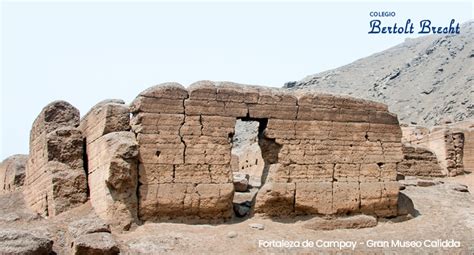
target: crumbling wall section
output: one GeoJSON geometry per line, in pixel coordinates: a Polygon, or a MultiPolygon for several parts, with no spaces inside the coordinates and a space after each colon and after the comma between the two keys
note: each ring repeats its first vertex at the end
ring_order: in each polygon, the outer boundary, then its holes
{"type": "Polygon", "coordinates": [[[138,157],[138,145],[134,133],[130,132],[130,117],[129,108],[120,100],[106,100],[96,105],[85,115],[81,121],[80,128],[84,135],[86,149],[88,184],[91,204],[97,214],[115,228],[122,230],[126,230],[130,228],[131,224],[138,221],[137,212],[137,204],[138,204],[136,192],[137,188],[138,170],[137,155],[138,157]]]}
{"type": "Polygon", "coordinates": [[[465,121],[454,123],[448,126],[455,132],[459,133],[463,133],[464,137],[463,150],[463,155],[462,159],[463,165],[465,172],[474,172],[474,120],[465,120],[465,121]]]}
{"type": "Polygon", "coordinates": [[[2,193],[11,192],[19,189],[23,186],[25,177],[25,170],[28,158],[28,155],[16,154],[18,155],[13,155],[7,158],[0,163],[0,194],[2,193]]]}
{"type": "Polygon", "coordinates": [[[404,141],[417,146],[428,149],[435,153],[445,176],[455,176],[463,173],[464,171],[463,159],[464,153],[464,132],[455,129],[449,125],[443,125],[441,126],[437,126],[431,129],[427,133],[426,128],[414,126],[402,127],[404,141]]]}
{"type": "Polygon", "coordinates": [[[46,105],[34,122],[30,134],[30,151],[26,170],[24,196],[27,204],[35,211],[44,216],[53,216],[59,214],[83,203],[87,200],[87,186],[85,172],[83,166],[83,143],[81,131],[77,128],[79,124],[79,111],[67,102],[61,101],[56,101],[46,105]]]}
{"type": "Polygon", "coordinates": [[[440,165],[436,156],[433,152],[428,149],[422,147],[416,146],[409,144],[403,144],[403,151],[404,159],[397,166],[397,172],[405,176],[414,176],[437,177],[445,177],[446,175],[443,171],[440,165]]]}

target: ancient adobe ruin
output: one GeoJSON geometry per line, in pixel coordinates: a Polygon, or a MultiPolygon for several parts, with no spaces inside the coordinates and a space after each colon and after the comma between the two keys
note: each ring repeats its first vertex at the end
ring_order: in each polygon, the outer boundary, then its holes
{"type": "Polygon", "coordinates": [[[402,140],[405,152],[405,158],[400,165],[399,172],[409,175],[420,176],[431,176],[435,177],[444,176],[454,176],[474,171],[474,160],[472,152],[474,151],[474,122],[470,120],[460,122],[444,124],[430,128],[419,126],[401,126],[403,135],[402,140]],[[417,163],[409,159],[417,159],[417,163]],[[427,167],[420,167],[423,165],[427,167]]]}
{"type": "Polygon", "coordinates": [[[24,183],[26,163],[28,159],[28,155],[16,154],[18,155],[13,155],[7,158],[0,163],[0,194],[4,192],[11,192],[18,189],[22,187],[24,183]]]}
{"type": "Polygon", "coordinates": [[[390,113],[385,105],[360,99],[308,92],[293,92],[265,87],[245,86],[228,82],[199,81],[186,88],[176,83],[166,83],[145,90],[128,106],[119,100],[107,100],[95,105],[80,121],[78,110],[68,103],[61,101],[54,102],[45,107],[33,124],[30,139],[30,153],[27,166],[24,193],[26,202],[31,208],[44,216],[53,216],[68,210],[89,199],[96,213],[117,229],[127,229],[134,223],[149,221],[222,222],[232,217],[234,190],[231,163],[232,140],[237,120],[259,122],[258,142],[265,165],[260,188],[253,202],[253,213],[274,217],[290,217],[298,215],[335,215],[364,214],[386,217],[396,216],[399,186],[396,180],[397,164],[403,160],[401,140],[402,134],[396,115],[390,113]]]}

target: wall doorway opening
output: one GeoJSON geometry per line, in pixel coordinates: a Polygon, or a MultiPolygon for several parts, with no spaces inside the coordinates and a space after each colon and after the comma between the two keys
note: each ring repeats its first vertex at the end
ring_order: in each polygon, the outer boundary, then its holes
{"type": "Polygon", "coordinates": [[[237,217],[242,218],[249,216],[252,212],[253,207],[255,203],[255,198],[259,190],[265,183],[267,177],[270,164],[277,163],[280,145],[276,144],[274,140],[265,137],[265,130],[268,123],[268,119],[246,118],[242,118],[236,120],[235,133],[232,139],[232,150],[231,167],[233,174],[234,187],[235,189],[233,204],[234,212],[237,217]]]}

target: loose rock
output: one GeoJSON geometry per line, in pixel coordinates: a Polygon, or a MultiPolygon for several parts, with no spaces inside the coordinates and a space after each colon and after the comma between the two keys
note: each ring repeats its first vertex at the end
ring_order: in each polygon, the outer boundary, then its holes
{"type": "Polygon", "coordinates": [[[461,184],[457,184],[457,183],[453,185],[452,184],[451,188],[456,191],[461,192],[469,192],[468,186],[461,184]]]}
{"type": "Polygon", "coordinates": [[[264,230],[264,228],[265,228],[263,224],[257,223],[251,223],[253,224],[249,224],[250,228],[260,230],[264,230]]]}
{"type": "Polygon", "coordinates": [[[100,255],[106,255],[119,254],[120,251],[115,241],[110,233],[100,232],[102,233],[96,233],[88,234],[81,236],[75,240],[74,244],[73,249],[74,254],[81,255],[100,255]]]}
{"type": "Polygon", "coordinates": [[[234,238],[238,236],[238,234],[236,232],[232,231],[231,231],[227,233],[227,237],[230,238],[234,238]]]}
{"type": "Polygon", "coordinates": [[[244,192],[248,190],[249,180],[249,176],[248,174],[238,173],[233,173],[233,179],[234,187],[235,191],[240,192],[244,192]]]}
{"type": "Polygon", "coordinates": [[[0,230],[0,254],[21,254],[44,255],[48,254],[52,251],[53,241],[47,238],[43,237],[39,237],[28,232],[28,231],[17,230],[13,230],[0,230]]]}
{"type": "Polygon", "coordinates": [[[346,229],[353,229],[373,227],[377,226],[377,220],[375,217],[366,215],[354,215],[356,216],[342,217],[332,218],[326,219],[318,217],[312,219],[305,223],[304,226],[306,228],[316,230],[323,230],[346,229]]]}
{"type": "Polygon", "coordinates": [[[25,177],[25,170],[28,158],[28,155],[14,155],[7,158],[0,163],[0,194],[3,192],[10,192],[18,189],[23,186],[25,177]]]}
{"type": "Polygon", "coordinates": [[[249,202],[243,202],[245,203],[235,204],[234,202],[233,207],[234,211],[237,217],[244,217],[248,215],[250,211],[251,207],[251,203],[249,202]]]}
{"type": "Polygon", "coordinates": [[[436,185],[436,182],[429,180],[418,180],[417,182],[417,186],[422,187],[427,187],[436,185]]]}

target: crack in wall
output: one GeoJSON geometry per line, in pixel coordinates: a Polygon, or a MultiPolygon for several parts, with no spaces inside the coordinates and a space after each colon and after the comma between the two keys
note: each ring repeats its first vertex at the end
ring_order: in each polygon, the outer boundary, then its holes
{"type": "Polygon", "coordinates": [[[90,190],[88,176],[89,178],[89,167],[88,163],[87,144],[87,140],[85,137],[83,140],[83,152],[82,156],[83,160],[83,168],[85,172],[86,188],[86,195],[88,199],[90,196],[90,190]]]}
{"type": "Polygon", "coordinates": [[[358,210],[361,211],[361,196],[362,198],[361,191],[361,183],[360,178],[361,164],[358,164],[358,191],[359,197],[358,210]]]}
{"type": "MultiPolygon", "coordinates": [[[[181,123],[179,128],[178,135],[180,138],[181,142],[184,146],[182,156],[183,165],[184,164],[186,163],[186,159],[185,154],[186,156],[187,145],[182,134],[182,131],[181,131],[184,126],[184,125],[186,122],[186,110],[185,103],[186,99],[184,99],[182,100],[183,112],[183,119],[181,123]]],[[[173,175],[173,179],[174,181],[174,177],[173,175]]]]}
{"type": "Polygon", "coordinates": [[[296,213],[296,197],[297,183],[295,182],[294,184],[293,197],[292,212],[295,213],[296,213]]]}
{"type": "Polygon", "coordinates": [[[335,212],[334,209],[334,182],[336,182],[337,181],[334,176],[335,174],[335,170],[336,164],[333,164],[332,178],[333,180],[331,183],[331,212],[335,212]]]}

